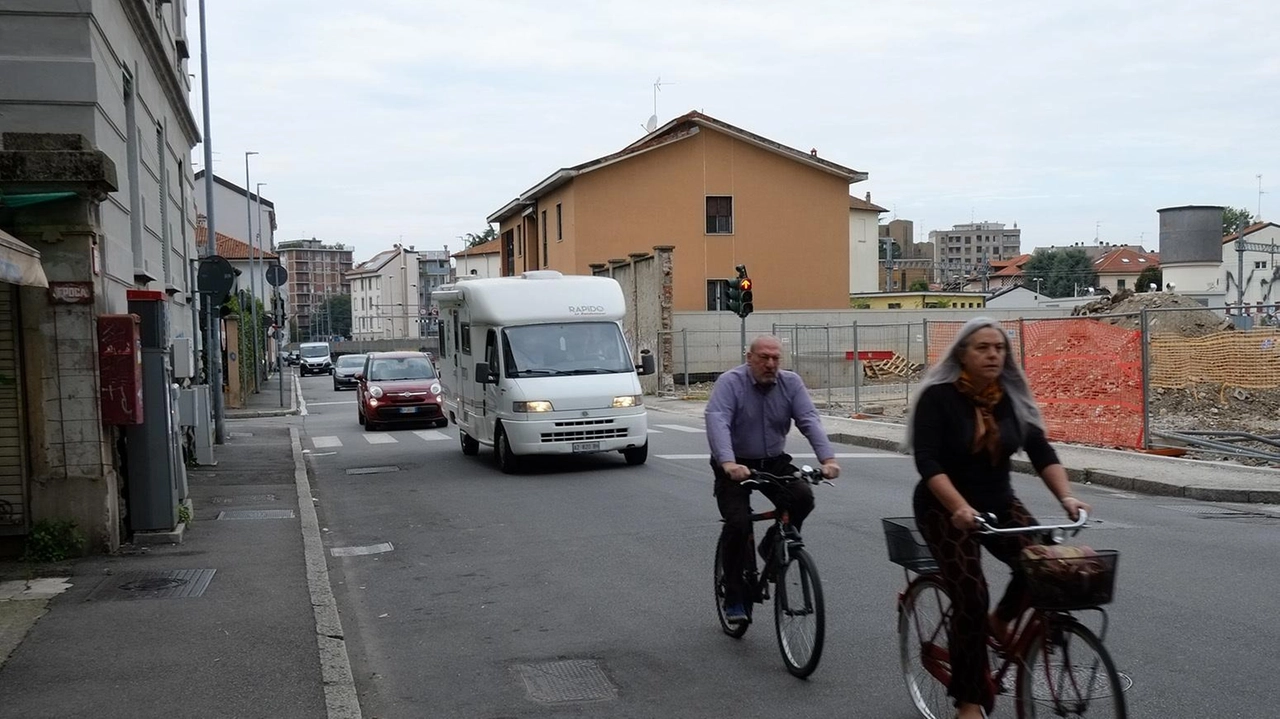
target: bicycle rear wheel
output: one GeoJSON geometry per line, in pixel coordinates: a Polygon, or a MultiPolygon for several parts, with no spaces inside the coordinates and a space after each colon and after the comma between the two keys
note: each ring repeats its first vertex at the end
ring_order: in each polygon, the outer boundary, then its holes
{"type": "Polygon", "coordinates": [[[1092,631],[1075,621],[1066,621],[1046,627],[1031,643],[1024,661],[1019,666],[1017,692],[1020,719],[1035,719],[1039,717],[1085,717],[1103,719],[1125,719],[1127,712],[1122,681],[1109,654],[1102,643],[1092,631]]]}
{"type": "Polygon", "coordinates": [[[951,613],[950,600],[940,579],[933,575],[921,575],[910,583],[899,604],[898,626],[901,667],[908,691],[913,703],[924,719],[949,719],[955,712],[953,699],[948,695],[950,677],[949,628],[951,613]]]}
{"type": "MultiPolygon", "coordinates": [[[[714,596],[717,616],[724,633],[734,638],[740,638],[745,634],[749,626],[749,622],[731,623],[727,621],[724,610],[725,587],[724,580],[724,571],[722,559],[723,537],[717,542],[714,564],[714,596]]],[[[752,603],[744,600],[744,608],[750,618],[752,610],[752,603]]],[[[751,591],[747,587],[744,591],[751,591]]]]}
{"type": "Polygon", "coordinates": [[[788,550],[789,560],[777,573],[775,602],[775,622],[780,649],[788,671],[796,677],[805,678],[816,669],[823,649],[825,623],[824,604],[821,584],[814,562],[803,548],[788,550]]]}

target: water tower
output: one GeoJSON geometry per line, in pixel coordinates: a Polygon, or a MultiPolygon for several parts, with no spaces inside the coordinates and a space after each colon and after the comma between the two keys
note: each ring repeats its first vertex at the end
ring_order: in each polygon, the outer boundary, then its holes
{"type": "Polygon", "coordinates": [[[1162,291],[1173,291],[1194,299],[1207,306],[1220,307],[1226,302],[1226,291],[1223,273],[1223,251],[1222,247],[1223,207],[1190,205],[1159,209],[1159,252],[1163,284],[1162,291]]]}

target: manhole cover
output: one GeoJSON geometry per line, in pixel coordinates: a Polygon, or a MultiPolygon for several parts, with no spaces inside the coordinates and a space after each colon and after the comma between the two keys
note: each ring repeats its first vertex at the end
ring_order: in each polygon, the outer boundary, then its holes
{"type": "Polygon", "coordinates": [[[277,496],[273,494],[264,494],[260,495],[249,495],[229,497],[214,497],[210,499],[210,503],[217,504],[256,503],[261,502],[277,501],[277,496]]]}
{"type": "Polygon", "coordinates": [[[227,435],[231,438],[249,438],[254,437],[254,433],[248,432],[232,432],[227,435]]]}
{"type": "Polygon", "coordinates": [[[556,661],[519,665],[515,667],[523,682],[530,699],[543,703],[554,703],[596,701],[616,699],[618,691],[595,660],[562,660],[556,661]]]}
{"type": "Polygon", "coordinates": [[[107,579],[88,599],[92,601],[104,601],[200,597],[205,590],[217,570],[211,569],[159,571],[137,571],[125,572],[107,579]]]}
{"type": "Polygon", "coordinates": [[[380,473],[395,472],[401,471],[398,466],[376,466],[374,467],[351,468],[346,470],[346,475],[363,475],[380,473]]]}
{"type": "Polygon", "coordinates": [[[246,520],[269,519],[293,519],[295,516],[293,510],[226,510],[220,512],[217,518],[219,520],[246,520]]]}

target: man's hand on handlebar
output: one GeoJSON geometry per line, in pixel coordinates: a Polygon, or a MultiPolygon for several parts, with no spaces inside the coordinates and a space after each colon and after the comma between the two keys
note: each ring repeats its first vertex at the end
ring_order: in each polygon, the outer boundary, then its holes
{"type": "Polygon", "coordinates": [[[839,477],[840,473],[840,467],[834,458],[825,461],[821,464],[820,469],[823,478],[827,480],[833,480],[839,477]]]}
{"type": "Polygon", "coordinates": [[[725,462],[720,466],[731,481],[739,482],[751,478],[752,472],[747,466],[733,462],[725,462]]]}

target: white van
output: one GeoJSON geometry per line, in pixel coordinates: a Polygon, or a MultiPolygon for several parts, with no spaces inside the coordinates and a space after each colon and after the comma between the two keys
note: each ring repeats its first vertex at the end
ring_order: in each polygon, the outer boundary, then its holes
{"type": "Polygon", "coordinates": [[[644,464],[648,451],[648,428],[639,375],[654,373],[654,357],[646,351],[636,366],[619,323],[625,317],[625,301],[620,285],[611,278],[563,275],[555,270],[528,271],[518,277],[463,279],[432,292],[432,300],[438,301],[443,332],[437,363],[443,380],[445,411],[458,427],[463,454],[475,455],[480,445],[493,446],[500,469],[511,474],[519,470],[521,456],[621,451],[629,465],[644,464]]]}
{"type": "Polygon", "coordinates": [[[299,369],[301,377],[311,374],[330,374],[332,370],[331,352],[330,345],[326,342],[306,342],[299,345],[300,353],[299,369]]]}

